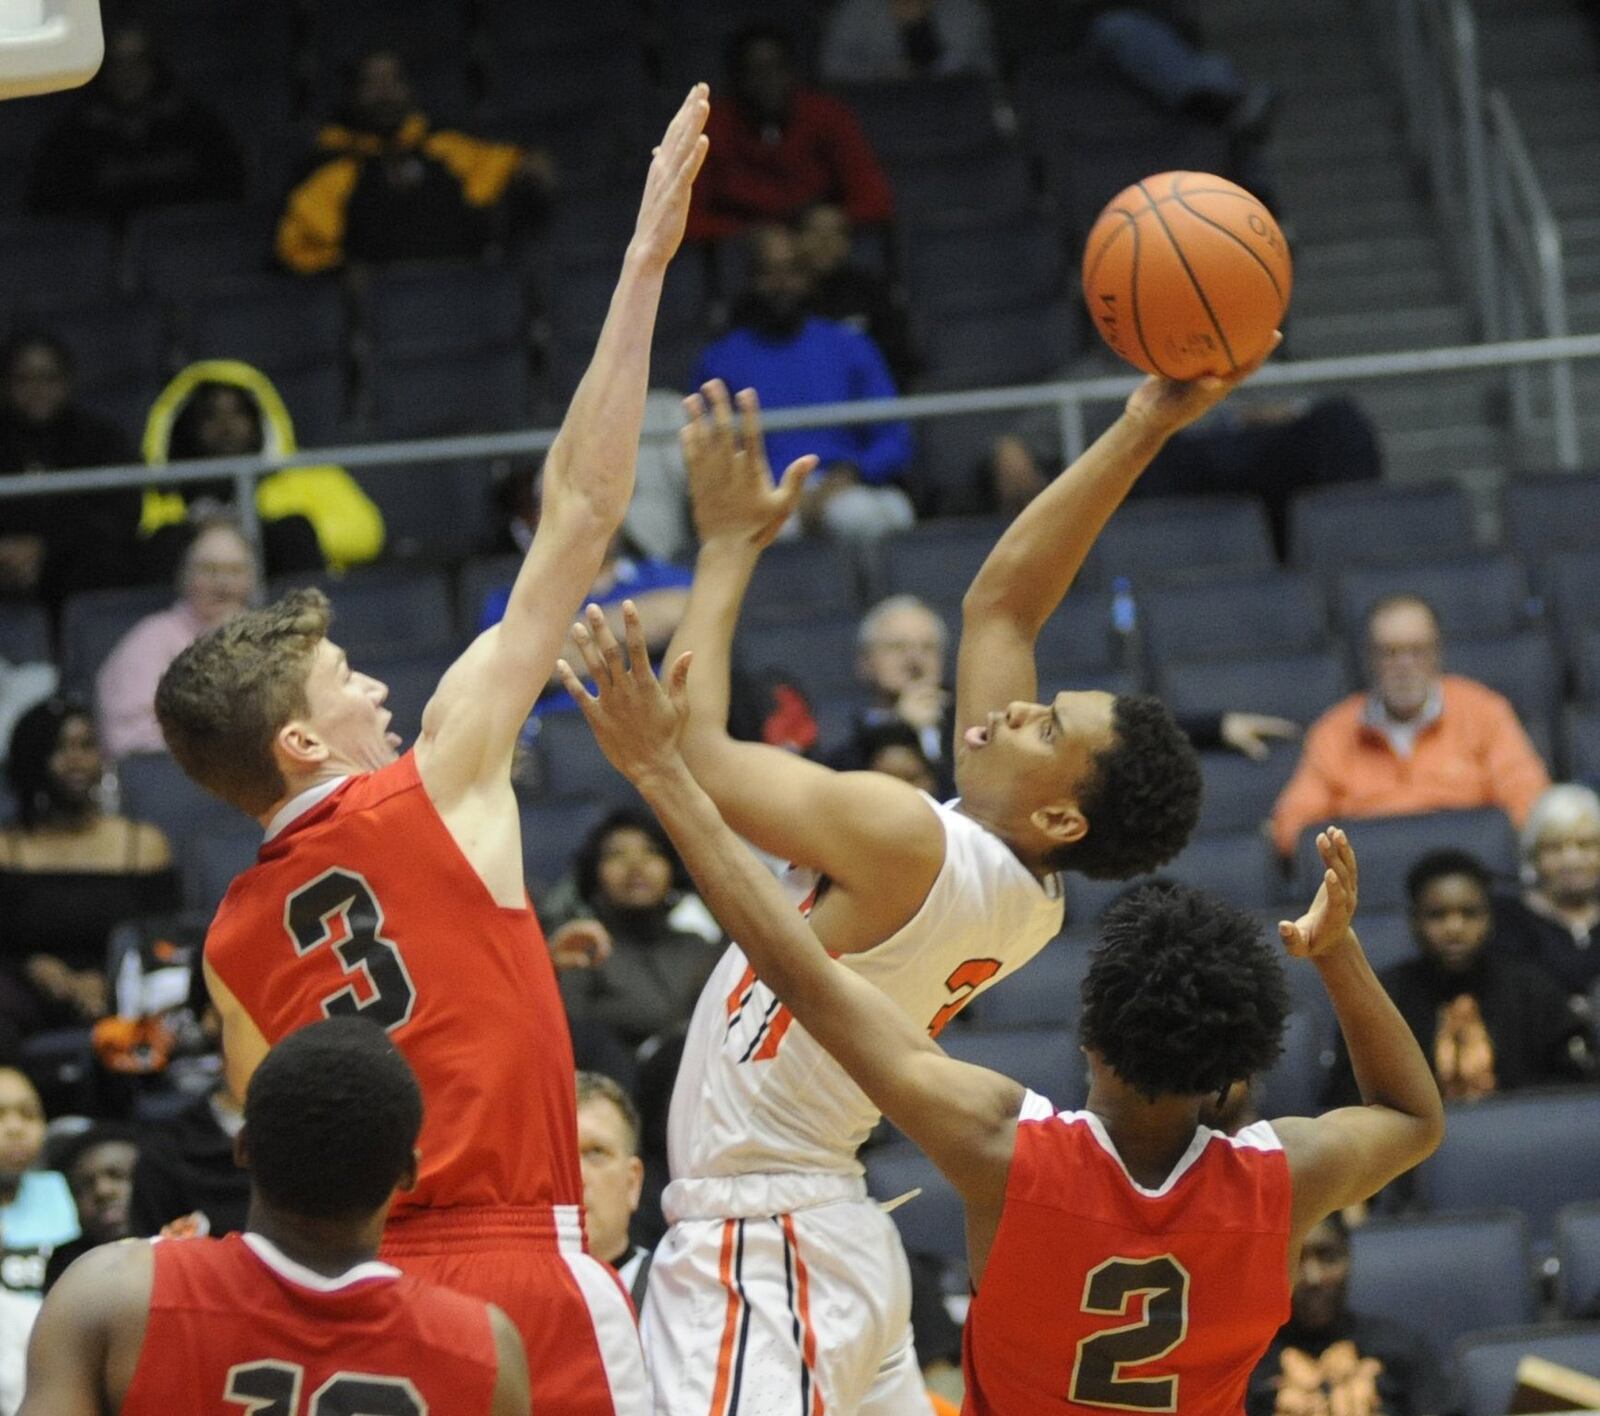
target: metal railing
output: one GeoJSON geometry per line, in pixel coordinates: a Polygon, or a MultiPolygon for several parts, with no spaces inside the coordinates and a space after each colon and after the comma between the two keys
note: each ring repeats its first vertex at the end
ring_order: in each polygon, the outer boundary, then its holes
{"type": "MultiPolygon", "coordinates": [[[[548,428],[501,433],[308,449],[286,454],[200,460],[153,468],[143,465],[33,473],[0,477],[0,509],[9,498],[231,478],[236,486],[235,501],[247,521],[247,531],[256,535],[252,489],[256,479],[286,467],[324,465],[366,469],[527,455],[549,449],[557,430],[548,428]]],[[[1082,380],[766,411],[763,421],[771,431],[868,423],[890,419],[925,420],[977,413],[1055,410],[1065,458],[1074,459],[1086,446],[1087,408],[1122,401],[1139,383],[1138,377],[1118,375],[1082,380]]],[[[1249,389],[1279,389],[1498,369],[1512,372],[1600,358],[1600,333],[1268,364],[1251,379],[1249,389]]],[[[645,442],[675,440],[675,431],[657,425],[643,433],[645,442]]],[[[1575,418],[1571,426],[1572,449],[1579,452],[1575,418]]]]}

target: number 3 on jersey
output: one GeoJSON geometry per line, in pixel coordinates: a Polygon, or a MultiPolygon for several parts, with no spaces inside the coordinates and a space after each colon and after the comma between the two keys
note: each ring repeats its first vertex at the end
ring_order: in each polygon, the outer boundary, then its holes
{"type": "Polygon", "coordinates": [[[331,943],[345,973],[353,976],[350,984],[320,1000],[324,1017],[360,1015],[391,1031],[411,1019],[416,992],[396,944],[382,935],[384,913],[366,880],[357,873],[334,867],[293,892],[285,903],[285,926],[300,956],[331,943]]]}
{"type": "Polygon", "coordinates": [[[1145,1306],[1139,1320],[1095,1333],[1079,1342],[1069,1389],[1070,1400],[1076,1404],[1139,1412],[1174,1412],[1178,1410],[1178,1376],[1125,1377],[1122,1369],[1151,1363],[1172,1353],[1187,1335],[1190,1274],[1174,1256],[1162,1255],[1143,1259],[1113,1257],[1096,1266],[1086,1278],[1081,1310],[1090,1315],[1127,1316],[1131,1305],[1142,1296],[1145,1306]]]}

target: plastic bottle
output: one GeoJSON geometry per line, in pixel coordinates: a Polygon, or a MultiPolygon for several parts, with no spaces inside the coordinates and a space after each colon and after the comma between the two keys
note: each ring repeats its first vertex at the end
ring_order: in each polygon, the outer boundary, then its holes
{"type": "Polygon", "coordinates": [[[1111,621],[1112,654],[1117,665],[1127,677],[1132,688],[1136,690],[1142,686],[1144,679],[1144,666],[1137,605],[1130,580],[1127,576],[1118,576],[1112,580],[1111,621]]]}
{"type": "Polygon", "coordinates": [[[99,0],[0,0],[0,100],[53,92],[83,85],[97,73],[103,58],[104,42],[99,0]]]}

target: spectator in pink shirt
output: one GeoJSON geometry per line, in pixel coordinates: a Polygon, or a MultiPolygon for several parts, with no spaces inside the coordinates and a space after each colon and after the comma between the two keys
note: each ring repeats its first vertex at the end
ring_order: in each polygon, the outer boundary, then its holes
{"type": "Polygon", "coordinates": [[[113,761],[137,753],[166,751],[154,711],[154,696],[160,676],[180,651],[201,635],[243,609],[256,597],[259,570],[252,548],[232,521],[217,519],[200,523],[182,560],[178,579],[179,599],[169,608],[140,619],[117,644],[96,676],[96,706],[103,749],[113,761]]]}

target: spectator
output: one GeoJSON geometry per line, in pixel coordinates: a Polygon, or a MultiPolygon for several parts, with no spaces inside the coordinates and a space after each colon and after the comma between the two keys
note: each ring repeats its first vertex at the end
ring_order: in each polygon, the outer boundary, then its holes
{"type": "Polygon", "coordinates": [[[71,1138],[58,1158],[75,1202],[80,1238],[52,1250],[46,1269],[44,1287],[47,1292],[72,1261],[92,1248],[128,1237],[131,1233],[130,1205],[134,1172],[139,1152],[135,1132],[129,1127],[102,1122],[71,1138]]]}
{"type": "MultiPolygon", "coordinates": [[[[880,350],[866,334],[804,312],[809,287],[794,236],[782,228],[768,227],[753,237],[752,289],[734,312],[734,328],[704,351],[695,375],[696,386],[720,378],[732,389],[755,388],[767,409],[895,397],[897,389],[880,350]]],[[[914,519],[911,500],[895,482],[909,473],[913,449],[910,427],[902,422],[768,433],[765,445],[776,474],[802,455],[815,453],[821,461],[802,504],[800,519],[806,530],[866,541],[910,526],[914,519]]]]}
{"type": "Polygon", "coordinates": [[[1437,616],[1425,600],[1411,594],[1382,598],[1368,613],[1366,628],[1369,692],[1350,696],[1324,713],[1308,732],[1300,764],[1275,805],[1272,830],[1280,853],[1292,856],[1300,831],[1309,824],[1347,818],[1499,806],[1520,826],[1538,796],[1550,785],[1547,771],[1507,699],[1475,681],[1441,672],[1442,648],[1437,616]]]}
{"type": "MultiPolygon", "coordinates": [[[[250,365],[230,360],[208,360],[190,365],[173,379],[152,406],[146,422],[143,451],[146,463],[156,466],[202,458],[292,454],[298,447],[292,417],[272,381],[250,365]]],[[[291,467],[268,475],[257,482],[256,507],[261,520],[265,565],[268,576],[322,569],[325,564],[339,570],[375,559],[384,547],[384,528],[380,511],[350,474],[338,466],[291,467]]],[[[233,502],[235,484],[225,479],[214,482],[186,483],[145,492],[142,527],[147,539],[147,562],[163,578],[174,575],[188,539],[184,520],[233,502]]]]}
{"type": "Polygon", "coordinates": [[[558,977],[569,1015],[605,1024],[625,1045],[633,1048],[688,1021],[702,986],[716,961],[719,949],[692,928],[674,921],[674,908],[690,894],[686,871],[654,818],[639,811],[617,810],[605,818],[580,845],[574,860],[574,882],[585,913],[603,927],[610,937],[610,956],[588,968],[566,968],[558,977]]]}
{"type": "Polygon", "coordinates": [[[906,723],[895,718],[859,731],[852,746],[861,753],[861,768],[899,778],[926,794],[937,798],[948,796],[948,787],[941,782],[923,747],[920,735],[906,723]]]}
{"type": "Polygon", "coordinates": [[[651,1252],[631,1239],[631,1221],[639,1207],[644,1179],[644,1166],[639,1154],[641,1125],[637,1109],[625,1090],[609,1076],[581,1071],[577,1075],[577,1133],[583,1181],[584,1216],[589,1251],[614,1268],[637,1309],[642,1306],[651,1260],[651,1252]]]}
{"type": "Polygon", "coordinates": [[[13,1293],[37,1297],[43,1290],[46,1264],[53,1248],[77,1240],[79,1231],[72,1193],[65,1178],[57,1171],[36,1169],[42,1159],[46,1134],[45,1114],[38,1092],[26,1075],[12,1067],[0,1067],[0,1254],[0,1286],[13,1293]]]}
{"type": "Polygon", "coordinates": [[[85,1026],[105,1014],[109,1002],[105,967],[109,934],[118,921],[177,908],[179,890],[168,843],[159,828],[103,811],[98,798],[105,765],[87,706],[57,697],[35,706],[17,722],[7,770],[18,813],[18,824],[0,830],[0,919],[5,921],[0,968],[0,1021],[22,1036],[47,1027],[85,1026]]]}
{"type": "MultiPolygon", "coordinates": [[[[132,580],[139,505],[137,490],[101,492],[74,492],[6,500],[0,525],[0,598],[38,598],[54,605],[74,590],[132,580]]],[[[122,464],[134,461],[131,445],[116,426],[81,407],[74,398],[72,357],[64,345],[49,335],[35,331],[13,336],[0,350],[0,475],[122,464]]]]}
{"type": "Polygon", "coordinates": [[[1305,1416],[1317,1412],[1345,1412],[1358,1416],[1428,1416],[1449,1409],[1448,1389],[1438,1357],[1423,1334],[1388,1319],[1351,1311],[1347,1300],[1351,1259],[1349,1233],[1342,1217],[1336,1212],[1314,1227],[1303,1240],[1293,1289],[1291,1318],[1275,1337],[1251,1379],[1245,1402],[1245,1416],[1305,1416]]]}
{"type": "Polygon", "coordinates": [[[880,348],[899,386],[906,387],[917,374],[920,362],[912,345],[904,300],[886,277],[852,261],[852,229],[848,214],[836,204],[820,203],[808,208],[797,222],[798,252],[809,282],[808,311],[814,315],[846,325],[871,338],[880,348]]]}
{"type": "Polygon", "coordinates": [[[119,220],[140,209],[169,204],[237,200],[245,194],[245,166],[236,142],[217,113],[181,90],[154,49],[150,34],[140,25],[123,23],[107,34],[102,70],[43,139],[34,157],[29,200],[35,212],[119,220]]]}
{"type": "Polygon", "coordinates": [[[277,254],[288,270],[308,276],[354,262],[384,263],[402,260],[481,257],[497,235],[496,222],[528,226],[544,211],[554,170],[545,153],[481,139],[453,129],[434,129],[418,107],[404,61],[393,51],[378,50],[354,64],[342,116],[319,132],[309,172],[290,192],[277,232],[277,254]]]}
{"type": "Polygon", "coordinates": [[[831,17],[824,37],[821,62],[822,76],[831,84],[873,83],[970,73],[992,74],[995,68],[990,19],[984,8],[973,0],[844,0],[831,17]]]}
{"type": "MultiPolygon", "coordinates": [[[[1472,1100],[1493,1093],[1587,1079],[1593,1073],[1594,1039],[1560,987],[1534,966],[1490,947],[1493,926],[1491,876],[1481,862],[1465,852],[1441,849],[1418,860],[1406,877],[1412,927],[1419,955],[1382,972],[1384,986],[1431,1061],[1446,1100],[1472,1100]]],[[[1358,1093],[1342,1043],[1329,1086],[1335,1104],[1352,1104],[1358,1093]]]]}
{"type": "Polygon", "coordinates": [[[1497,898],[1495,912],[1495,943],[1503,950],[1540,967],[1573,996],[1587,995],[1600,979],[1600,796],[1585,786],[1564,784],[1552,787],[1535,802],[1522,831],[1523,888],[1519,896],[1497,898]]]}
{"type": "Polygon", "coordinates": [[[891,186],[853,112],[839,100],[798,83],[793,39],[777,28],[755,24],[734,37],[729,48],[730,99],[714,102],[707,130],[711,148],[695,186],[687,230],[690,240],[707,240],[738,234],[759,223],[787,221],[817,201],[838,202],[858,226],[880,226],[894,215],[891,186]]]}
{"type": "Polygon", "coordinates": [[[232,520],[216,519],[197,523],[180,568],[177,600],[170,608],[145,616],[123,636],[99,670],[96,680],[96,710],[103,749],[113,762],[136,753],[165,752],[165,745],[154,712],[155,689],[163,671],[184,647],[252,602],[259,585],[254,552],[232,520]]]}

